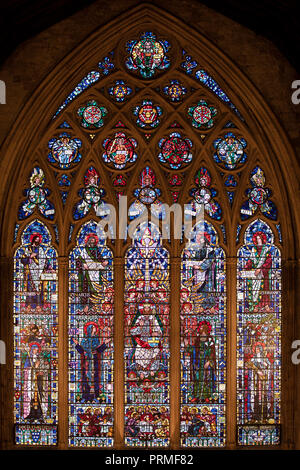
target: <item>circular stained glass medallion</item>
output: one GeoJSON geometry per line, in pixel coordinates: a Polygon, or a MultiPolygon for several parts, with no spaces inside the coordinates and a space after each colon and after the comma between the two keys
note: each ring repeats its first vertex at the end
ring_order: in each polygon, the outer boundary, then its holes
{"type": "Polygon", "coordinates": [[[83,116],[86,122],[92,125],[94,125],[100,121],[102,117],[102,113],[100,108],[98,106],[92,105],[87,107],[86,107],[83,113],[83,116]]]}

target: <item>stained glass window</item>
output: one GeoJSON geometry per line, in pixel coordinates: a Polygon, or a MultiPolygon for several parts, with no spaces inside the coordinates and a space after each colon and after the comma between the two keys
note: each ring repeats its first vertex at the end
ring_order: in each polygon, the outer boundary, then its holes
{"type": "Polygon", "coordinates": [[[217,191],[211,187],[211,178],[210,174],[206,168],[202,167],[197,172],[194,179],[196,186],[197,187],[190,190],[190,194],[193,198],[185,210],[185,217],[188,218],[195,216],[200,213],[202,209],[213,219],[220,220],[222,215],[222,211],[219,203],[213,198],[217,195],[217,191]]]}
{"type": "Polygon", "coordinates": [[[285,237],[284,225],[278,218],[276,189],[258,162],[255,140],[238,109],[231,101],[230,90],[221,89],[222,77],[213,76],[195,53],[183,49],[178,38],[142,29],[117,42],[112,50],[96,58],[92,69],[83,71],[59,102],[43,144],[34,154],[43,164],[31,163],[29,181],[23,185],[13,229],[14,244],[19,244],[14,256],[14,312],[15,442],[29,445],[55,445],[58,441],[58,323],[68,327],[67,344],[61,344],[63,371],[68,388],[62,412],[69,447],[112,447],[116,444],[132,448],[180,447],[184,449],[226,446],[226,430],[232,430],[233,419],[225,420],[232,408],[237,408],[237,445],[276,444],[280,443],[281,299],[281,255],[278,247],[285,237]],[[99,221],[119,210],[117,204],[123,195],[128,196],[127,219],[124,225],[125,240],[106,240],[99,221]],[[169,231],[175,217],[168,221],[168,204],[179,203],[182,210],[179,241],[169,231]],[[114,321],[124,317],[124,331],[115,333],[118,339],[124,334],[124,350],[113,344],[114,321]],[[124,364],[124,394],[114,393],[114,376],[119,381],[119,363],[124,364]],[[228,374],[237,378],[237,398],[226,391],[228,374]],[[130,231],[130,225],[147,214],[153,218],[130,231]],[[197,219],[182,250],[186,227],[197,219]],[[58,290],[66,310],[58,310],[58,290]],[[53,243],[61,255],[60,273],[53,243]],[[237,353],[236,371],[228,359],[237,353]],[[237,351],[232,351],[232,339],[237,337],[237,351]],[[120,426],[118,421],[124,398],[125,404],[120,426]],[[177,368],[170,382],[171,364],[177,368]],[[124,272],[120,275],[120,260],[124,261],[124,272]],[[124,280],[125,293],[117,291],[124,280]],[[170,286],[176,285],[170,303],[170,286]],[[236,277],[230,268],[237,262],[236,277]],[[231,327],[237,317],[237,331],[231,327]],[[228,334],[231,346],[225,347],[228,334]],[[42,217],[47,225],[33,217],[42,217]],[[119,277],[114,279],[114,265],[119,277]],[[250,167],[249,179],[244,173],[250,167]],[[168,233],[166,243],[163,227],[168,233]],[[199,223],[201,213],[206,218],[199,223]]]}
{"type": "Polygon", "coordinates": [[[48,155],[48,161],[57,167],[63,169],[67,169],[76,164],[81,160],[80,147],[81,149],[82,144],[81,140],[77,138],[72,139],[70,135],[66,133],[62,133],[57,137],[52,138],[49,142],[48,145],[50,152],[48,155]]]}
{"type": "Polygon", "coordinates": [[[246,220],[251,216],[255,214],[258,209],[268,218],[272,220],[277,220],[277,210],[276,206],[273,201],[268,198],[272,195],[271,190],[265,186],[265,176],[263,170],[258,166],[256,166],[251,173],[250,180],[252,188],[251,189],[247,189],[246,193],[248,200],[242,205],[241,210],[241,216],[242,220],[246,220]]]}
{"type": "Polygon", "coordinates": [[[217,113],[217,109],[212,106],[209,106],[205,100],[200,100],[197,104],[193,106],[188,109],[188,114],[191,118],[192,122],[192,126],[198,129],[207,129],[211,128],[214,124],[214,117],[217,113]]]}
{"type": "Polygon", "coordinates": [[[101,127],[105,124],[103,119],[107,114],[107,108],[98,105],[97,101],[93,100],[86,103],[85,106],[79,108],[77,112],[78,115],[81,119],[80,123],[82,127],[88,129],[92,128],[96,129],[101,127]]]}
{"type": "Polygon", "coordinates": [[[125,385],[125,442],[128,446],[141,447],[166,447],[169,443],[169,301],[169,253],[162,245],[158,228],[154,224],[146,223],[135,233],[135,237],[132,247],[127,251],[125,274],[125,385]]]}
{"type": "Polygon", "coordinates": [[[162,114],[162,110],[160,106],[155,106],[151,100],[143,100],[141,104],[135,107],[133,111],[134,116],[136,116],[136,123],[139,127],[144,128],[154,128],[158,126],[160,122],[159,118],[162,114]]]}
{"type": "Polygon", "coordinates": [[[105,151],[102,156],[105,163],[109,164],[117,169],[123,169],[127,166],[135,162],[138,158],[135,149],[137,146],[137,141],[131,137],[127,137],[125,133],[121,132],[117,132],[112,139],[106,138],[103,143],[103,147],[105,151]]]}
{"type": "Polygon", "coordinates": [[[55,212],[54,205],[47,199],[50,194],[50,190],[44,187],[45,183],[45,179],[43,170],[39,167],[35,167],[31,174],[30,181],[30,188],[25,191],[27,198],[19,207],[18,216],[21,221],[29,217],[34,211],[37,208],[42,215],[49,220],[53,220],[55,212]]]}
{"type": "Polygon", "coordinates": [[[147,207],[151,208],[151,213],[157,219],[161,218],[165,218],[165,211],[162,202],[158,199],[161,194],[161,190],[155,187],[156,183],[156,177],[154,171],[147,165],[142,171],[140,175],[139,180],[140,188],[134,191],[134,195],[136,199],[129,208],[128,213],[130,219],[133,219],[143,214],[147,211],[147,207]]]}
{"type": "Polygon", "coordinates": [[[194,226],[189,240],[182,254],[181,283],[181,408],[181,446],[186,447],[200,447],[223,446],[225,442],[225,400],[226,378],[226,298],[225,255],[223,249],[218,246],[218,237],[216,231],[212,225],[205,221],[194,226]]]}
{"type": "Polygon", "coordinates": [[[113,445],[113,347],[112,343],[113,331],[113,298],[114,294],[113,275],[113,258],[112,253],[105,244],[103,233],[95,221],[86,222],[80,229],[76,239],[76,245],[70,255],[69,278],[69,445],[74,446],[84,446],[109,447],[113,445]]]}
{"type": "Polygon", "coordinates": [[[82,218],[89,213],[90,209],[93,208],[95,213],[100,217],[102,217],[109,214],[109,209],[103,200],[105,194],[105,190],[99,186],[100,182],[100,178],[99,174],[95,168],[91,166],[86,172],[84,176],[84,188],[82,188],[77,192],[82,199],[73,207],[73,216],[75,220],[81,219],[82,218]]]}
{"type": "Polygon", "coordinates": [[[57,343],[58,321],[57,302],[57,255],[55,250],[51,245],[51,236],[46,226],[38,220],[33,220],[23,231],[21,238],[21,244],[15,253],[14,260],[14,328],[15,342],[14,356],[15,398],[14,410],[15,420],[15,439],[17,444],[38,445],[53,445],[57,444],[58,392],[57,364],[58,358],[57,343]]]}
{"type": "Polygon", "coordinates": [[[280,396],[281,346],[280,342],[281,318],[281,257],[279,249],[274,245],[274,235],[268,224],[258,218],[247,227],[244,237],[244,244],[238,252],[237,306],[238,338],[237,348],[238,384],[237,408],[238,418],[238,443],[245,445],[259,445],[278,444],[280,440],[280,396]]]}

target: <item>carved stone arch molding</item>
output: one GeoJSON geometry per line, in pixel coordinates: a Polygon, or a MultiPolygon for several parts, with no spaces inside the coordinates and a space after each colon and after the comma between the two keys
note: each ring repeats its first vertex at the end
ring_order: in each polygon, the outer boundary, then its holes
{"type": "MultiPolygon", "coordinates": [[[[88,137],[82,140],[88,150],[78,166],[72,190],[64,212],[53,171],[48,165],[46,155],[42,150],[56,131],[59,123],[67,113],[94,94],[91,86],[65,108],[54,121],[53,116],[66,97],[87,74],[118,44],[122,44],[123,50],[116,59],[124,67],[126,41],[139,38],[142,32],[151,31],[175,45],[170,50],[170,58],[179,65],[184,59],[179,55],[183,49],[216,81],[238,110],[243,119],[200,82],[194,82],[187,73],[185,79],[193,89],[184,103],[178,105],[178,111],[172,110],[174,119],[178,119],[184,132],[188,135],[188,124],[184,117],[187,108],[205,96],[218,108],[219,116],[214,129],[201,140],[198,133],[189,126],[191,138],[197,142],[198,153],[186,171],[187,176],[178,202],[183,204],[189,201],[188,192],[193,185],[194,174],[203,164],[209,171],[218,193],[217,198],[223,209],[221,223],[208,218],[218,234],[220,246],[224,246],[227,262],[227,362],[228,366],[226,415],[227,419],[226,447],[237,448],[236,431],[236,257],[247,226],[257,217],[266,220],[258,214],[242,225],[238,244],[236,234],[240,219],[240,206],[244,200],[250,174],[255,165],[260,165],[265,173],[268,187],[272,189],[272,197],[278,209],[278,221],[268,222],[275,235],[275,243],[281,247],[283,271],[283,304],[282,323],[283,328],[282,359],[282,423],[281,448],[293,448],[294,434],[295,371],[290,360],[290,346],[293,339],[295,316],[295,261],[299,256],[298,235],[300,228],[297,194],[296,156],[287,136],[270,108],[254,85],[223,51],[219,50],[212,42],[170,14],[146,2],[123,14],[95,32],[80,44],[51,71],[31,96],[15,122],[1,149],[0,173],[2,180],[0,192],[1,222],[1,309],[2,337],[8,345],[7,367],[1,369],[2,441],[5,448],[14,448],[12,437],[13,419],[13,360],[12,289],[13,255],[23,229],[30,222],[38,217],[48,228],[58,253],[59,279],[60,284],[59,308],[61,312],[67,312],[68,260],[69,250],[74,247],[74,237],[78,232],[78,224],[71,242],[69,238],[69,230],[72,220],[72,207],[78,199],[77,192],[82,186],[85,170],[92,164],[101,175],[101,183],[105,190],[107,203],[116,204],[115,194],[109,183],[109,171],[88,143],[88,137]],[[229,208],[220,169],[213,161],[213,140],[225,133],[224,127],[228,121],[233,121],[238,132],[246,138],[250,150],[248,160],[240,171],[239,184],[233,205],[229,208]],[[13,243],[16,217],[26,179],[37,162],[44,171],[47,185],[51,190],[50,200],[55,203],[57,225],[60,243],[56,245],[53,227],[35,211],[31,217],[21,222],[17,241],[13,243]],[[280,220],[282,240],[278,237],[275,226],[280,220]],[[226,242],[222,238],[220,223],[225,226],[226,242]],[[12,385],[5,388],[5,382],[12,385]]],[[[179,425],[180,384],[179,355],[179,320],[180,260],[182,248],[181,242],[173,239],[171,245],[167,244],[170,254],[171,292],[178,292],[171,299],[172,318],[170,343],[171,357],[171,406],[170,448],[180,448],[179,425]]],[[[124,448],[123,336],[123,307],[124,293],[123,270],[124,256],[129,244],[117,241],[108,245],[114,255],[114,271],[120,282],[115,299],[115,368],[119,370],[115,378],[115,389],[119,392],[115,404],[115,448],[124,448]]],[[[67,380],[67,318],[60,312],[59,337],[60,368],[59,373],[59,448],[64,450],[68,446],[67,412],[68,385],[67,380]]],[[[132,171],[128,197],[132,203],[132,190],[137,187],[139,174],[148,162],[155,171],[158,184],[165,202],[172,203],[164,172],[155,155],[155,146],[150,144],[151,151],[142,152],[132,171]]],[[[163,101],[155,90],[154,79],[147,82],[154,85],[147,92],[159,103],[163,101]]],[[[131,108],[124,105],[124,111],[112,104],[114,119],[131,108]]],[[[156,134],[161,138],[172,122],[164,122],[156,134]]],[[[134,87],[139,84],[138,76],[126,73],[134,87]]],[[[171,64],[170,70],[166,72],[168,78],[176,78],[178,74],[171,64]]],[[[80,220],[82,224],[92,219],[95,215],[90,213],[80,220]]],[[[127,127],[132,135],[135,127],[128,118],[127,127]]],[[[164,82],[164,73],[156,79],[161,86],[164,82]]],[[[101,129],[98,140],[100,146],[105,132],[101,129]]],[[[81,127],[73,121],[75,133],[81,127]]],[[[171,109],[168,103],[163,102],[166,109],[171,109]]],[[[137,101],[143,98],[137,91],[137,101]]],[[[99,87],[94,96],[100,97],[99,87]]],[[[103,102],[108,103],[108,97],[103,97],[103,102]]],[[[108,132],[113,133],[112,122],[108,132]]],[[[143,139],[136,130],[137,139],[143,139]]]]}

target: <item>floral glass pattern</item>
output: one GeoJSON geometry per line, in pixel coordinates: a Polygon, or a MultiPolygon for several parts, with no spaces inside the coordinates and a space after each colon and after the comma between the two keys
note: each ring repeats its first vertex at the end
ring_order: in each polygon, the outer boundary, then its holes
{"type": "Polygon", "coordinates": [[[125,84],[124,80],[117,80],[113,86],[108,88],[108,91],[111,96],[118,102],[124,102],[127,97],[131,94],[132,94],[132,88],[125,84]]]}
{"type": "Polygon", "coordinates": [[[183,184],[183,178],[182,176],[178,174],[174,174],[169,176],[169,181],[168,179],[169,184],[173,187],[180,186],[183,184]]]}
{"type": "Polygon", "coordinates": [[[70,187],[71,185],[71,181],[68,175],[64,174],[62,174],[59,179],[58,181],[58,185],[61,187],[70,187]]]}
{"type": "Polygon", "coordinates": [[[162,114],[162,109],[160,106],[154,105],[151,100],[143,100],[142,104],[134,108],[133,113],[137,118],[136,122],[139,127],[144,128],[154,128],[158,126],[160,122],[159,118],[162,114]]]}
{"type": "Polygon", "coordinates": [[[115,64],[113,62],[114,55],[114,51],[111,51],[109,55],[105,57],[104,58],[103,60],[98,63],[98,66],[100,70],[101,70],[104,76],[106,76],[110,74],[114,69],[115,68],[115,64]]]}
{"type": "Polygon", "coordinates": [[[194,72],[192,71],[198,66],[197,61],[193,60],[193,59],[191,56],[187,55],[185,51],[183,49],[182,54],[184,58],[184,62],[181,63],[181,66],[185,72],[189,75],[190,75],[194,72]]]}
{"type": "Polygon", "coordinates": [[[172,102],[179,102],[182,98],[187,92],[187,90],[179,81],[174,79],[175,80],[171,80],[169,84],[164,87],[163,90],[164,94],[168,96],[172,102]]]}

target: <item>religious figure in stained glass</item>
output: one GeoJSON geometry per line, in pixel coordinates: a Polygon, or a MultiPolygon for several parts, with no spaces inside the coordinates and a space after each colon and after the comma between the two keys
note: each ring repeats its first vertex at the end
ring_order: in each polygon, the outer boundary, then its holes
{"type": "Polygon", "coordinates": [[[48,412],[48,400],[45,400],[49,390],[49,379],[51,364],[51,357],[48,351],[49,346],[51,346],[51,342],[49,334],[46,329],[33,324],[28,326],[23,333],[21,340],[23,344],[22,351],[22,365],[24,377],[24,400],[23,415],[25,420],[30,423],[45,423],[48,412]]]}
{"type": "Polygon", "coordinates": [[[137,159],[137,155],[135,150],[137,146],[137,141],[132,138],[128,138],[126,134],[122,132],[116,132],[113,139],[108,138],[104,140],[103,145],[105,151],[102,155],[104,162],[118,169],[123,169],[127,166],[134,163],[137,159]]]}
{"type": "Polygon", "coordinates": [[[130,331],[132,340],[134,347],[131,353],[134,358],[134,362],[138,371],[143,371],[139,374],[145,377],[154,375],[162,362],[161,340],[164,330],[163,325],[159,317],[156,313],[155,305],[144,303],[138,310],[136,315],[132,323],[130,331]]]}
{"type": "Polygon", "coordinates": [[[185,218],[188,219],[193,216],[197,216],[200,212],[204,210],[209,216],[216,220],[220,220],[222,215],[222,210],[220,204],[216,201],[215,196],[217,195],[217,191],[211,186],[211,176],[209,172],[205,167],[202,167],[196,172],[194,180],[196,184],[196,188],[192,188],[189,193],[193,198],[193,200],[189,202],[185,210],[185,218]]]}
{"type": "Polygon", "coordinates": [[[53,220],[55,212],[54,206],[47,198],[50,194],[50,190],[44,187],[45,183],[45,178],[43,170],[39,167],[35,167],[32,172],[30,179],[30,188],[25,191],[27,198],[27,200],[22,203],[19,208],[18,215],[19,219],[23,220],[30,216],[36,207],[42,215],[49,220],[53,220]]]}
{"type": "Polygon", "coordinates": [[[169,409],[167,405],[169,401],[169,346],[168,342],[169,330],[169,307],[168,303],[169,289],[168,253],[161,245],[158,228],[154,224],[143,223],[136,232],[132,247],[128,250],[126,258],[125,291],[125,351],[126,377],[126,404],[125,439],[127,444],[131,446],[167,446],[169,441],[169,409]]]}
{"type": "Polygon", "coordinates": [[[181,442],[184,447],[221,446],[225,443],[225,324],[226,319],[225,314],[226,301],[225,288],[225,256],[223,251],[217,244],[217,234],[213,226],[204,220],[195,225],[191,232],[189,240],[182,254],[181,287],[180,299],[181,305],[181,442]]]}
{"type": "Polygon", "coordinates": [[[40,221],[35,220],[26,227],[22,235],[22,244],[15,253],[15,283],[14,306],[15,332],[15,404],[16,440],[17,444],[46,445],[56,444],[57,428],[57,305],[57,262],[56,253],[50,244],[51,238],[47,228],[40,221]]]}
{"type": "Polygon", "coordinates": [[[97,293],[99,286],[103,285],[102,276],[102,272],[108,264],[108,261],[102,257],[103,250],[99,249],[98,244],[99,240],[97,235],[91,233],[86,235],[85,246],[84,246],[77,260],[79,291],[83,293],[97,293]]]}
{"type": "Polygon", "coordinates": [[[160,70],[164,70],[168,68],[170,64],[170,61],[167,55],[170,45],[166,40],[157,39],[155,35],[151,32],[144,32],[141,36],[139,41],[135,40],[129,41],[127,44],[127,50],[130,55],[126,62],[126,66],[129,70],[138,71],[143,78],[152,78],[156,71],[156,69],[160,70]]]}
{"type": "Polygon", "coordinates": [[[226,169],[232,170],[245,163],[247,159],[247,155],[245,152],[245,148],[247,147],[247,143],[244,138],[235,136],[232,132],[227,133],[221,138],[216,139],[213,144],[216,151],[214,155],[214,160],[220,165],[226,169]]]}
{"type": "Polygon", "coordinates": [[[275,342],[270,338],[269,345],[261,336],[261,331],[266,332],[272,336],[276,330],[276,324],[271,317],[266,321],[262,322],[258,325],[248,323],[245,327],[244,331],[245,359],[245,374],[246,384],[244,404],[248,417],[254,422],[262,422],[273,421],[274,417],[274,397],[273,393],[274,375],[273,367],[274,363],[274,354],[275,342]]]}
{"type": "MultiPolygon", "coordinates": [[[[184,258],[189,260],[189,269],[192,276],[185,281],[185,285],[190,286],[193,297],[206,292],[214,292],[216,285],[216,262],[215,255],[216,257],[215,249],[210,244],[210,235],[206,232],[202,233],[198,232],[195,238],[195,243],[190,245],[185,251],[184,258]]],[[[206,306],[209,305],[205,302],[206,306]]]]}
{"type": "Polygon", "coordinates": [[[239,443],[251,445],[263,444],[275,444],[279,442],[280,434],[280,352],[281,284],[280,253],[277,247],[273,244],[274,237],[271,229],[264,221],[257,219],[248,226],[244,236],[244,244],[238,252],[238,347],[237,355],[238,362],[238,409],[239,443]]]}
{"type": "Polygon", "coordinates": [[[134,190],[134,195],[136,199],[129,208],[128,213],[131,220],[137,217],[142,215],[147,209],[149,207],[154,217],[164,219],[166,214],[165,213],[165,209],[159,197],[161,194],[161,190],[155,187],[156,185],[156,177],[155,173],[151,167],[147,166],[140,172],[139,182],[140,188],[134,190]]]}
{"type": "Polygon", "coordinates": [[[46,256],[45,247],[42,242],[42,235],[39,233],[32,233],[29,240],[30,244],[26,247],[20,261],[24,267],[23,275],[23,279],[25,290],[25,304],[33,304],[34,306],[41,305],[47,293],[47,280],[46,283],[46,287],[44,281],[46,273],[50,274],[55,272],[52,268],[46,256]]]}

